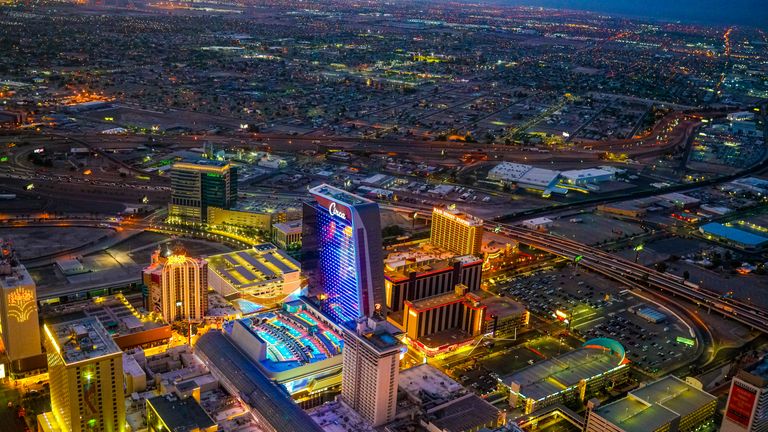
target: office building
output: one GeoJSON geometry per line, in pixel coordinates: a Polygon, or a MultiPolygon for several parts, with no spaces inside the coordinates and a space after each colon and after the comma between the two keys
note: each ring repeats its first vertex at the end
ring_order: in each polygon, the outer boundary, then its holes
{"type": "Polygon", "coordinates": [[[174,164],[170,171],[172,192],[168,213],[172,220],[176,218],[180,221],[198,223],[207,222],[209,207],[217,207],[223,209],[230,209],[237,203],[237,168],[225,162],[210,160],[199,160],[194,162],[179,162],[174,164]]]}
{"type": "Polygon", "coordinates": [[[344,329],[343,367],[341,400],[358,413],[368,422],[374,426],[380,426],[394,419],[397,402],[399,363],[402,345],[386,328],[386,322],[362,318],[355,329],[344,329]]]}
{"type": "Polygon", "coordinates": [[[292,221],[272,224],[272,242],[282,249],[291,251],[301,248],[302,230],[302,220],[296,220],[292,221]]]}
{"type": "Polygon", "coordinates": [[[590,395],[622,383],[626,380],[629,370],[624,348],[618,341],[606,338],[599,338],[586,341],[582,347],[558,356],[528,366],[502,378],[503,384],[507,386],[510,392],[510,405],[514,408],[521,408],[524,414],[528,414],[539,409],[553,405],[571,402],[582,402],[590,395]]]}
{"type": "Polygon", "coordinates": [[[243,298],[261,304],[277,303],[301,288],[301,275],[300,264],[284,252],[270,243],[264,243],[245,250],[210,256],[206,259],[208,266],[208,282],[210,287],[220,294],[228,298],[243,298]]]}
{"type": "Polygon", "coordinates": [[[712,424],[717,404],[717,398],[673,376],[667,376],[628,393],[626,397],[602,406],[592,407],[587,411],[585,432],[692,432],[712,424]]]}
{"type": "Polygon", "coordinates": [[[301,219],[301,208],[293,202],[275,202],[271,200],[240,200],[229,208],[224,208],[216,206],[209,206],[207,210],[207,221],[208,225],[231,226],[256,230],[269,234],[274,224],[288,221],[301,219]]]}
{"type": "Polygon", "coordinates": [[[152,256],[151,263],[143,272],[143,282],[149,289],[148,310],[160,313],[164,320],[171,322],[178,320],[201,321],[206,313],[208,306],[208,273],[207,264],[205,260],[188,257],[183,249],[178,248],[168,256],[162,256],[159,249],[152,256]]]}
{"type": "Polygon", "coordinates": [[[473,255],[455,256],[452,253],[441,255],[424,247],[416,250],[412,250],[390,254],[385,262],[385,292],[387,309],[391,312],[397,312],[402,310],[405,301],[418,301],[431,297],[453,292],[456,285],[461,284],[466,286],[469,292],[479,291],[481,283],[483,259],[473,255]]]}
{"type": "Polygon", "coordinates": [[[483,221],[470,215],[458,211],[450,208],[434,208],[432,215],[430,242],[434,245],[448,250],[460,255],[470,255],[481,256],[482,241],[483,233],[483,221]]]}
{"type": "Polygon", "coordinates": [[[123,380],[122,352],[96,318],[85,318],[76,320],[44,325],[44,343],[47,355],[51,402],[52,411],[38,416],[38,426],[41,431],[80,432],[94,431],[113,432],[124,432],[126,420],[123,380]]]}
{"type": "Polygon", "coordinates": [[[489,334],[494,337],[501,338],[511,337],[516,338],[518,331],[529,324],[530,314],[523,304],[512,300],[508,297],[498,296],[483,292],[485,294],[480,302],[486,307],[485,318],[483,324],[482,334],[489,334]]]}
{"type": "Polygon", "coordinates": [[[148,432],[214,432],[218,430],[218,425],[205,411],[193,397],[180,398],[172,394],[146,399],[146,416],[148,432]]]}
{"type": "Polygon", "coordinates": [[[11,371],[20,371],[26,369],[24,360],[41,356],[40,328],[38,317],[36,290],[36,285],[24,266],[20,264],[10,244],[0,239],[0,321],[3,344],[7,355],[11,363],[11,371]]]}
{"type": "Polygon", "coordinates": [[[768,357],[764,357],[755,364],[745,369],[739,370],[732,380],[720,432],[755,432],[768,430],[768,357]]]}
{"type": "Polygon", "coordinates": [[[324,312],[338,323],[355,323],[359,318],[385,314],[384,279],[379,206],[374,202],[329,185],[323,184],[309,190],[315,201],[304,204],[304,232],[302,240],[302,269],[307,270],[311,281],[309,286],[319,288],[324,312]]]}

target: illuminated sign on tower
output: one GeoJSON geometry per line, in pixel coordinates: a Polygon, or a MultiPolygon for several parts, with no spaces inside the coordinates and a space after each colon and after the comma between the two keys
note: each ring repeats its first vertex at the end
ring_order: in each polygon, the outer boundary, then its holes
{"type": "Polygon", "coordinates": [[[342,324],[352,323],[362,317],[383,314],[384,296],[382,249],[379,206],[374,202],[329,185],[321,185],[309,190],[315,201],[305,205],[304,216],[305,232],[303,236],[304,250],[303,269],[313,272],[312,282],[315,288],[320,290],[323,301],[323,310],[336,322],[342,324]]]}

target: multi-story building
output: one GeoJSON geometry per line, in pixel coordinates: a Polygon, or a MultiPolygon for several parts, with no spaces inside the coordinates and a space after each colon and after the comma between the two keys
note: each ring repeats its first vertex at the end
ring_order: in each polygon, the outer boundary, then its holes
{"type": "Polygon", "coordinates": [[[763,357],[760,361],[748,368],[740,370],[732,380],[732,381],[720,432],[762,432],[768,430],[768,357],[763,357]]]}
{"type": "Polygon", "coordinates": [[[170,172],[172,193],[168,213],[171,218],[177,218],[182,221],[199,223],[207,221],[209,207],[228,209],[232,208],[237,202],[237,168],[225,162],[210,160],[200,160],[192,162],[179,162],[174,164],[170,172]]]}
{"type": "Polygon", "coordinates": [[[52,411],[38,416],[38,429],[45,432],[86,432],[90,431],[123,432],[126,424],[125,401],[123,386],[123,371],[122,352],[96,318],[85,318],[76,320],[44,325],[44,343],[47,355],[51,403],[52,411]]]}
{"type": "Polygon", "coordinates": [[[344,329],[344,337],[342,387],[341,400],[374,426],[382,425],[394,419],[397,402],[399,363],[402,345],[386,328],[386,322],[372,319],[361,319],[355,329],[344,329]]]}
{"type": "Polygon", "coordinates": [[[354,323],[360,318],[374,315],[385,315],[384,280],[379,206],[374,202],[329,185],[323,184],[309,190],[315,201],[304,204],[304,233],[302,237],[302,269],[307,271],[311,281],[310,286],[319,288],[323,312],[327,314],[337,323],[354,323]]]}
{"type": "Polygon", "coordinates": [[[159,249],[152,255],[151,264],[143,270],[143,282],[149,289],[148,310],[160,313],[165,321],[172,322],[178,320],[201,321],[206,313],[208,306],[208,269],[206,260],[188,257],[183,250],[178,249],[168,256],[162,256],[159,249]]]}
{"type": "Polygon", "coordinates": [[[407,301],[405,303],[403,326],[406,332],[406,336],[414,340],[447,330],[458,329],[468,335],[473,336],[480,334],[485,314],[485,307],[480,304],[480,297],[468,292],[466,286],[456,285],[456,293],[450,293],[415,302],[407,301]]]}
{"type": "Polygon", "coordinates": [[[286,222],[276,223],[272,225],[272,242],[282,249],[292,251],[300,248],[302,239],[302,220],[295,220],[286,222]]]}
{"type": "Polygon", "coordinates": [[[19,263],[9,243],[0,240],[0,322],[3,342],[7,356],[11,362],[11,371],[21,371],[25,367],[20,363],[24,360],[42,355],[36,296],[36,285],[24,266],[19,263]]]}
{"type": "Polygon", "coordinates": [[[389,312],[397,312],[403,309],[404,301],[419,301],[431,297],[453,292],[457,284],[465,285],[470,293],[480,289],[481,284],[483,260],[477,256],[469,255],[455,257],[420,260],[414,257],[419,255],[408,253],[387,260],[385,271],[385,285],[386,305],[389,312]]]}
{"type": "Polygon", "coordinates": [[[435,245],[451,251],[459,255],[472,255],[481,256],[482,240],[484,229],[482,220],[450,208],[434,208],[432,215],[430,242],[435,245]]]}
{"type": "Polygon", "coordinates": [[[458,284],[453,293],[448,293],[417,301],[406,301],[401,325],[392,319],[395,315],[390,315],[389,320],[404,330],[406,336],[415,347],[428,356],[432,356],[471,342],[484,333],[498,337],[516,334],[517,330],[527,325],[529,314],[523,305],[503,297],[497,297],[481,291],[473,293],[469,292],[466,286],[458,284]]]}
{"type": "Polygon", "coordinates": [[[626,397],[602,406],[592,407],[587,411],[585,432],[692,432],[712,424],[717,404],[717,398],[673,376],[667,376],[628,393],[626,397]]]}
{"type": "Polygon", "coordinates": [[[216,206],[209,206],[207,212],[207,222],[209,225],[228,226],[257,230],[269,234],[274,224],[297,220],[301,220],[301,208],[292,202],[284,203],[277,203],[270,201],[248,200],[240,200],[229,209],[216,206]]]}
{"type": "Polygon", "coordinates": [[[261,304],[275,303],[280,302],[287,296],[301,288],[301,277],[300,264],[284,252],[270,243],[264,243],[245,250],[210,256],[206,260],[208,264],[208,282],[211,288],[220,294],[228,298],[243,297],[261,304]]]}

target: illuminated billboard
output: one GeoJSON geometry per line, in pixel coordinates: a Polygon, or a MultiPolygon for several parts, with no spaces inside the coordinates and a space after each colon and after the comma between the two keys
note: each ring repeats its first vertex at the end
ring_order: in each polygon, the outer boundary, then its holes
{"type": "Polygon", "coordinates": [[[749,426],[751,416],[756,400],[756,392],[734,384],[731,388],[731,392],[725,414],[726,418],[746,428],[749,426]]]}

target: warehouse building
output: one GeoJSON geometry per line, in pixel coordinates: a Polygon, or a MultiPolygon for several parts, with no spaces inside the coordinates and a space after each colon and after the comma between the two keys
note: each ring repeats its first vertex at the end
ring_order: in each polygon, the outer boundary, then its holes
{"type": "Polygon", "coordinates": [[[702,226],[698,229],[707,239],[716,241],[747,251],[759,251],[768,246],[768,237],[756,234],[740,229],[713,222],[702,226]]]}

